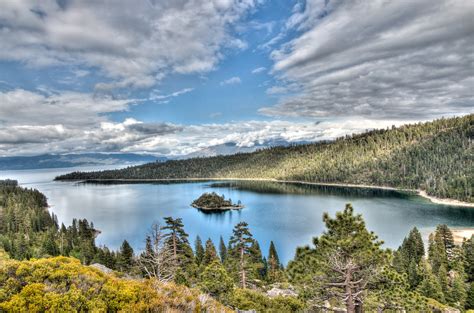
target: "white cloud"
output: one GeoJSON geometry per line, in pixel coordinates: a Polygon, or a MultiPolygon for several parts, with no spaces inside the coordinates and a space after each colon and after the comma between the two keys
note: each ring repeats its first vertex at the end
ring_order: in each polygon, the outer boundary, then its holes
{"type": "MultiPolygon", "coordinates": [[[[259,1],[255,0],[237,1],[205,0],[161,1],[131,1],[121,0],[112,2],[94,1],[58,1],[48,0],[39,2],[34,0],[16,1],[2,1],[0,13],[1,28],[0,37],[2,44],[0,59],[20,61],[30,66],[71,65],[96,67],[114,81],[110,83],[97,85],[100,90],[128,86],[149,87],[169,72],[186,73],[206,72],[212,70],[224,55],[219,51],[223,48],[245,49],[247,44],[231,35],[230,30],[246,13],[255,8],[259,1]]],[[[75,71],[79,78],[87,73],[75,71]]]]}
{"type": "Polygon", "coordinates": [[[381,121],[377,122],[364,120],[324,122],[320,123],[283,121],[245,121],[196,125],[180,125],[169,123],[140,121],[134,118],[127,118],[120,122],[111,121],[104,115],[113,111],[126,111],[133,102],[106,98],[95,98],[91,95],[78,93],[52,94],[47,95],[19,89],[7,92],[0,92],[0,117],[0,155],[26,155],[47,153],[112,152],[145,152],[159,155],[178,156],[196,152],[217,145],[230,144],[240,147],[252,147],[276,143],[310,141],[329,139],[349,133],[362,131],[368,128],[385,127],[395,122],[381,121]]]}
{"type": "Polygon", "coordinates": [[[133,103],[133,100],[123,100],[102,96],[95,96],[91,94],[72,92],[55,93],[49,90],[47,94],[29,91],[22,89],[17,89],[4,92],[0,92],[0,125],[11,126],[36,125],[57,125],[62,124],[70,126],[92,126],[105,119],[104,114],[114,112],[127,110],[129,106],[133,103]]]}
{"type": "Polygon", "coordinates": [[[307,0],[304,11],[298,7],[286,26],[299,30],[302,34],[271,53],[275,63],[273,71],[284,83],[297,83],[301,91],[295,96],[282,98],[277,105],[260,109],[261,113],[274,116],[356,116],[381,119],[424,119],[447,115],[473,112],[474,104],[474,30],[474,2],[442,0],[435,3],[429,0],[397,1],[331,1],[307,0]]]}
{"type": "Polygon", "coordinates": [[[235,76],[233,77],[232,77],[228,79],[221,82],[220,83],[221,86],[228,85],[240,84],[241,83],[241,79],[239,77],[235,76]]]}
{"type": "Polygon", "coordinates": [[[257,74],[265,71],[267,69],[264,67],[258,67],[251,71],[252,74],[257,74]]]}

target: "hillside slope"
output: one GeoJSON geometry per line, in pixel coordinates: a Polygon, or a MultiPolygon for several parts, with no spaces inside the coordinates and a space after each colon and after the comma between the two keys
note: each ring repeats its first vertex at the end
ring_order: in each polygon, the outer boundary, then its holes
{"type": "Polygon", "coordinates": [[[151,280],[138,280],[119,278],[112,274],[105,274],[93,267],[82,265],[77,259],[64,257],[56,257],[26,261],[0,260],[0,311],[11,312],[27,311],[32,312],[59,311],[130,312],[231,312],[231,310],[196,289],[191,289],[184,286],[171,283],[161,283],[151,280]]]}
{"type": "Polygon", "coordinates": [[[168,161],[163,163],[152,163],[118,170],[84,173],[76,172],[58,177],[57,180],[91,179],[170,179],[181,178],[264,178],[325,183],[342,183],[376,185],[424,190],[430,195],[443,198],[451,198],[470,202],[474,202],[474,142],[474,114],[462,117],[443,119],[421,124],[408,125],[387,130],[376,130],[358,135],[348,136],[332,141],[286,147],[275,147],[251,153],[168,161]]]}

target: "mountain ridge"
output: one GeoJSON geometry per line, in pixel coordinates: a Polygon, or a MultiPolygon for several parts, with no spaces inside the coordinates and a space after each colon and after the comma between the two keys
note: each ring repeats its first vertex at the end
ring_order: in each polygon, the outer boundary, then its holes
{"type": "Polygon", "coordinates": [[[16,156],[0,157],[0,170],[14,170],[33,169],[56,168],[61,168],[81,166],[127,164],[134,165],[144,163],[167,160],[166,158],[145,154],[123,153],[82,153],[78,154],[45,154],[30,156],[16,156]]]}

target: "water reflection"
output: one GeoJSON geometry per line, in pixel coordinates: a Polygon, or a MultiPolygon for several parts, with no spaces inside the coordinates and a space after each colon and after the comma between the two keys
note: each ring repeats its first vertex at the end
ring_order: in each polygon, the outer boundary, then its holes
{"type": "Polygon", "coordinates": [[[308,195],[333,195],[357,197],[388,197],[409,198],[413,196],[412,194],[395,190],[352,187],[342,186],[333,186],[298,183],[275,182],[267,181],[231,181],[229,182],[223,182],[211,183],[209,186],[213,188],[225,188],[242,190],[253,191],[251,192],[270,194],[285,194],[308,195]]]}

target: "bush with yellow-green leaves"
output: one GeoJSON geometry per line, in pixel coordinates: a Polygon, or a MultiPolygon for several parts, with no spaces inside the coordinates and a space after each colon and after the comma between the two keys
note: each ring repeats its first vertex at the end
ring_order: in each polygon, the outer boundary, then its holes
{"type": "Polygon", "coordinates": [[[15,312],[25,311],[32,312],[57,311],[76,311],[109,312],[123,311],[136,312],[176,312],[189,311],[226,312],[230,310],[210,297],[197,290],[169,283],[165,284],[152,280],[139,280],[119,278],[112,274],[105,274],[95,268],[82,265],[78,259],[64,257],[33,259],[27,261],[4,260],[0,261],[0,311],[15,312]]]}

